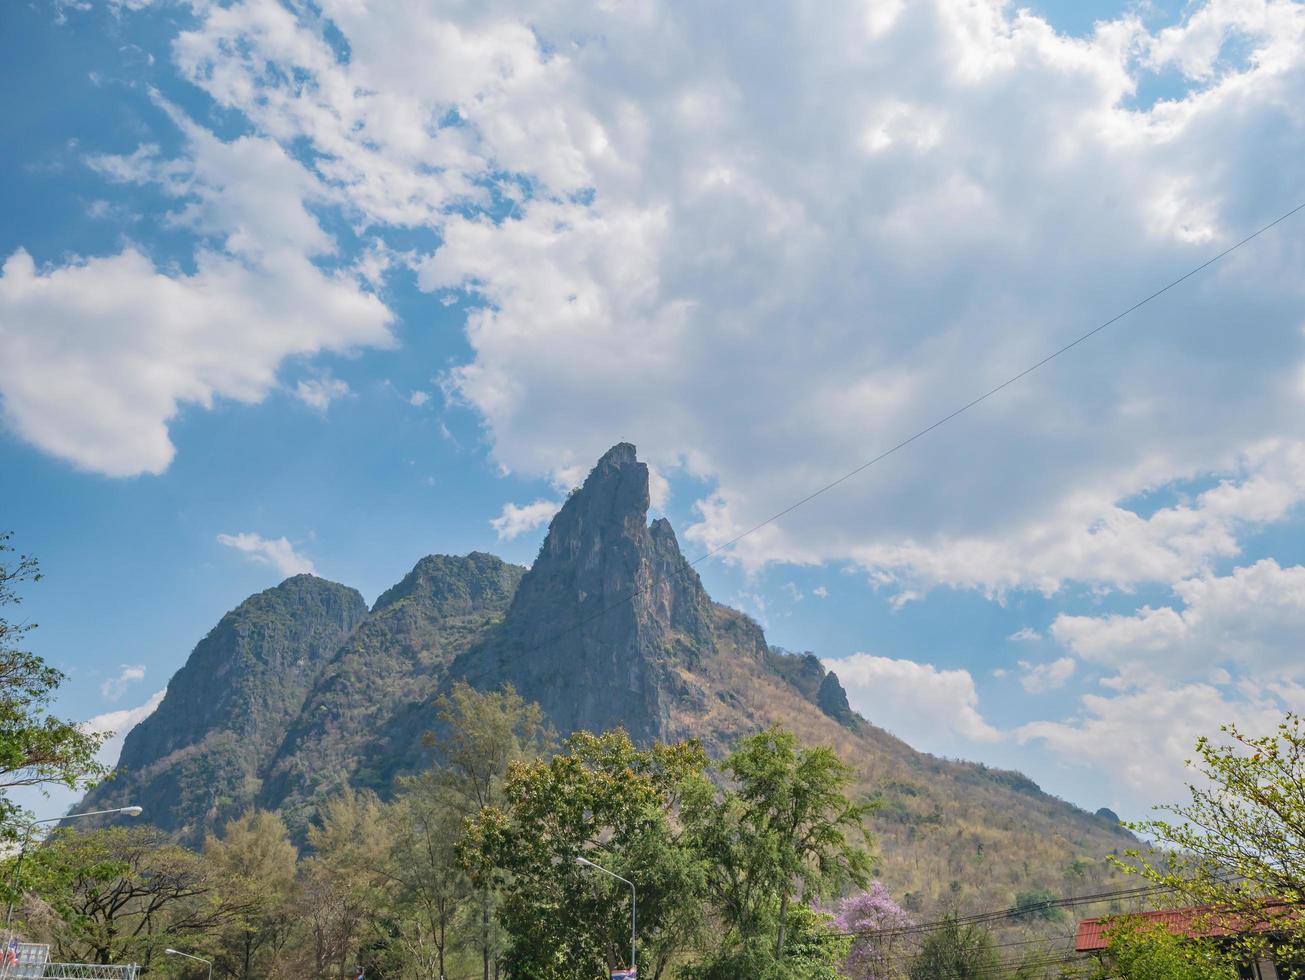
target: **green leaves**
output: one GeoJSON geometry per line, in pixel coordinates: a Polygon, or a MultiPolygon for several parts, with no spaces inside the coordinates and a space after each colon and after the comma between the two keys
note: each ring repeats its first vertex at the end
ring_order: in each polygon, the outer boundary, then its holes
{"type": "Polygon", "coordinates": [[[1223,726],[1226,743],[1202,737],[1196,744],[1197,757],[1191,764],[1201,779],[1189,786],[1191,800],[1183,805],[1159,808],[1173,814],[1178,820],[1152,819],[1129,827],[1157,842],[1159,848],[1129,852],[1135,864],[1120,862],[1121,866],[1181,893],[1193,904],[1207,905],[1212,924],[1226,925],[1234,935],[1228,940],[1249,957],[1265,951],[1287,958],[1305,954],[1305,922],[1297,915],[1283,915],[1283,908],[1305,902],[1305,720],[1290,712],[1270,735],[1252,737],[1233,725],[1223,726]]]}
{"type": "MultiPolygon", "coordinates": [[[[0,833],[11,839],[17,836],[18,808],[3,793],[8,788],[56,783],[75,788],[102,776],[107,769],[96,761],[95,754],[107,735],[85,732],[75,724],[52,717],[45,711],[53,694],[65,676],[36,655],[14,647],[35,625],[12,622],[0,615],[0,833]]],[[[36,581],[41,578],[37,561],[29,556],[18,556],[17,561],[3,562],[6,553],[12,554],[11,533],[0,533],[0,607],[21,603],[18,584],[36,581]]]]}
{"type": "Polygon", "coordinates": [[[629,960],[630,894],[623,884],[575,862],[578,855],[636,883],[642,967],[651,974],[701,926],[703,879],[699,858],[687,848],[672,815],[687,786],[702,779],[708,760],[696,741],[638,750],[623,731],[602,734],[576,733],[564,743],[564,751],[550,760],[516,764],[508,774],[502,806],[483,809],[468,825],[460,850],[475,879],[502,889],[500,916],[510,938],[504,960],[509,969],[538,978],[593,976],[629,960]]]}
{"type": "Polygon", "coordinates": [[[1111,926],[1108,936],[1107,960],[1097,975],[1102,980],[1117,978],[1121,980],[1234,980],[1239,974],[1224,954],[1214,946],[1174,935],[1162,925],[1135,918],[1121,917],[1111,926]]]}

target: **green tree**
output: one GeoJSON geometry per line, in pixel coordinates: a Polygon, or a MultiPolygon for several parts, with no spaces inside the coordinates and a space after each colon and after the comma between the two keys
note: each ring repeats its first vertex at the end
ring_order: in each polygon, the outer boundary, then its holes
{"type": "Polygon", "coordinates": [[[1105,960],[1095,975],[1095,980],[1226,980],[1236,980],[1238,973],[1221,951],[1212,945],[1176,936],[1161,924],[1128,917],[1121,917],[1109,928],[1105,960]]]}
{"type": "Polygon", "coordinates": [[[28,931],[49,941],[59,959],[102,964],[136,962],[148,967],[169,946],[186,944],[216,933],[249,911],[239,899],[221,894],[219,877],[201,856],[170,842],[165,833],[153,827],[120,827],[86,832],[58,831],[30,856],[32,891],[48,913],[43,920],[37,915],[28,931]]]}
{"type": "Polygon", "coordinates": [[[636,884],[641,974],[656,979],[666,971],[674,950],[690,941],[701,924],[703,881],[701,864],[672,819],[685,788],[703,780],[708,761],[700,745],[692,741],[637,750],[623,730],[596,736],[582,731],[565,740],[565,751],[549,760],[514,764],[504,785],[502,806],[487,806],[469,824],[461,846],[465,862],[478,883],[491,883],[502,895],[498,914],[509,936],[503,959],[511,974],[539,980],[589,980],[630,959],[630,893],[624,885],[576,861],[580,856],[636,884]]]}
{"type": "MultiPolygon", "coordinates": [[[[480,903],[457,859],[456,847],[465,819],[434,779],[427,777],[404,780],[400,794],[387,812],[393,831],[389,873],[397,887],[394,896],[398,925],[401,967],[417,976],[445,979],[447,957],[456,940],[457,912],[469,903],[479,909],[480,903]]],[[[478,932],[477,924],[472,922],[470,932],[478,932]]]]}
{"type": "Polygon", "coordinates": [[[909,980],[975,980],[997,976],[1001,968],[1001,962],[994,947],[991,935],[982,927],[972,924],[960,924],[954,916],[947,916],[939,927],[931,931],[924,940],[918,953],[911,959],[908,970],[909,980]]]}
{"type": "Polygon", "coordinates": [[[1128,825],[1133,830],[1155,841],[1158,846],[1147,851],[1133,850],[1118,865],[1188,897],[1191,904],[1209,907],[1195,926],[1230,932],[1246,958],[1266,952],[1280,959],[1301,959],[1305,951],[1305,919],[1282,911],[1305,901],[1305,720],[1289,712],[1273,734],[1253,738],[1232,725],[1221,728],[1228,741],[1219,743],[1203,737],[1196,743],[1196,759],[1188,764],[1202,777],[1189,787],[1190,802],[1158,808],[1177,816],[1177,820],[1154,819],[1128,825]]]}
{"type": "Polygon", "coordinates": [[[709,886],[717,911],[730,933],[728,946],[752,947],[769,934],[772,960],[780,963],[788,953],[787,937],[792,899],[825,897],[847,884],[866,885],[870,871],[869,837],[863,824],[873,805],[855,802],[847,796],[855,774],[827,747],[801,747],[793,734],[776,726],[743,739],[722,767],[736,785],[722,792],[702,785],[686,800],[685,817],[691,827],[693,845],[707,860],[709,886]]]}
{"type": "MultiPolygon", "coordinates": [[[[0,833],[13,839],[19,831],[18,806],[7,797],[6,791],[15,787],[59,784],[75,789],[103,775],[106,770],[94,757],[106,735],[86,732],[73,723],[51,716],[47,709],[53,693],[64,680],[64,675],[36,655],[18,648],[35,623],[13,622],[0,614],[0,833]]],[[[0,610],[21,603],[20,584],[39,581],[41,576],[37,559],[21,554],[14,560],[5,560],[14,553],[9,532],[0,533],[0,610]]]]}
{"type": "Polygon", "coordinates": [[[251,980],[274,974],[272,963],[288,943],[296,923],[291,909],[295,898],[297,851],[290,841],[286,825],[279,815],[255,810],[227,823],[222,837],[208,836],[203,851],[205,863],[218,878],[220,899],[241,911],[210,938],[208,948],[213,957],[216,975],[251,980]]]}
{"type": "Polygon", "coordinates": [[[312,855],[300,863],[297,913],[307,932],[297,974],[321,980],[333,980],[360,966],[367,967],[379,949],[383,952],[390,937],[388,911],[392,906],[393,878],[388,869],[392,829],[384,808],[371,792],[356,793],[348,787],[324,806],[319,823],[308,830],[312,855]]]}
{"type": "MultiPolygon", "coordinates": [[[[436,702],[438,725],[425,739],[437,756],[436,767],[406,785],[410,793],[420,794],[429,820],[441,820],[435,809],[440,805],[451,807],[457,820],[469,820],[484,810],[502,805],[508,773],[514,765],[539,758],[555,745],[555,734],[543,718],[539,704],[525,702],[510,685],[499,691],[481,692],[460,681],[436,702]]],[[[483,980],[489,980],[502,941],[495,924],[496,893],[485,877],[473,894],[469,912],[478,921],[472,930],[481,960],[483,980]]],[[[427,855],[426,872],[432,876],[422,887],[428,902],[454,885],[445,868],[436,868],[433,862],[448,856],[443,853],[427,855]]]]}

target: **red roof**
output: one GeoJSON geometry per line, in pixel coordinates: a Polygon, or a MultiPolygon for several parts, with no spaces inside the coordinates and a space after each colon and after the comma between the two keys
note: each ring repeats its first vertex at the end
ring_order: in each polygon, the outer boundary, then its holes
{"type": "MultiPolygon", "coordinates": [[[[1231,911],[1220,912],[1214,906],[1196,906],[1177,909],[1159,910],[1129,915],[1122,915],[1084,920],[1079,923],[1075,949],[1080,952],[1100,951],[1106,948],[1112,926],[1125,919],[1131,919],[1162,924],[1172,934],[1195,938],[1205,938],[1223,936],[1251,929],[1262,930],[1270,926],[1264,920],[1249,922],[1244,914],[1231,911]]],[[[1299,906],[1289,906],[1284,903],[1265,905],[1262,911],[1265,916],[1283,915],[1293,908],[1299,911],[1299,906]]]]}

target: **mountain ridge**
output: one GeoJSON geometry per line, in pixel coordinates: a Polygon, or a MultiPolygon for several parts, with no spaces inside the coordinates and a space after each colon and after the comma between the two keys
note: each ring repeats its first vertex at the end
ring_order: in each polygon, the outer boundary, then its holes
{"type": "MultiPolygon", "coordinates": [[[[259,754],[235,768],[218,752],[212,766],[232,770],[202,785],[168,744],[233,741],[241,726],[236,721],[164,739],[162,729],[186,722],[170,687],[149,735],[130,734],[124,782],[157,803],[170,791],[178,798],[150,817],[192,843],[238,800],[281,811],[300,838],[322,802],[345,785],[389,793],[397,776],[433,762],[422,735],[435,724],[435,700],[460,680],[487,691],[511,684],[528,700],[537,702],[559,733],[623,727],[640,743],[697,737],[712,755],[723,756],[741,735],[781,723],[810,743],[830,744],[861,773],[861,791],[881,804],[873,820],[882,853],[881,876],[923,907],[964,900],[987,854],[1024,855],[1002,889],[1054,886],[1132,839],[1101,819],[1046,794],[1024,775],[922,754],[853,711],[839,679],[812,653],[792,654],[770,645],[761,626],[744,614],[712,600],[680,549],[672,525],[663,517],[648,523],[649,473],[631,444],[620,443],[607,452],[554,516],[535,563],[527,570],[485,553],[425,557],[355,621],[342,622],[336,646],[328,655],[313,647],[312,678],[291,717],[258,733],[259,754]]],[[[200,654],[206,637],[176,678],[212,672],[221,664],[200,654]]],[[[322,625],[281,625],[277,636],[316,636],[322,625]]],[[[309,588],[292,578],[264,595],[309,588]]],[[[323,594],[346,587],[312,579],[323,594]]],[[[95,790],[87,803],[115,796],[95,790]]]]}

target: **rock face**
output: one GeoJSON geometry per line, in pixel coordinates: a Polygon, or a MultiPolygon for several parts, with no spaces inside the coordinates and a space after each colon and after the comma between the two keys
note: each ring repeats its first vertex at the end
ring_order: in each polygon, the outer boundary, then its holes
{"type": "Polygon", "coordinates": [[[559,732],[625,727],[637,741],[665,738],[669,730],[677,669],[697,662],[714,647],[710,602],[698,577],[683,558],[669,521],[645,522],[649,502],[648,467],[636,460],[634,446],[622,443],[608,452],[555,516],[535,564],[524,577],[500,629],[453,667],[455,675],[485,689],[511,683],[527,698],[538,701],[559,732]]]}
{"type": "Polygon", "coordinates": [[[444,679],[448,665],[501,618],[525,570],[487,554],[475,553],[464,557],[432,556],[422,559],[404,579],[381,596],[363,623],[353,632],[325,666],[270,763],[257,800],[266,808],[281,808],[292,827],[301,831],[323,797],[339,790],[346,782],[381,789],[388,787],[396,770],[412,760],[423,732],[431,727],[433,715],[420,713],[444,679]]]}
{"type": "Polygon", "coordinates": [[[299,575],[248,599],[226,615],[196,647],[184,666],[175,674],[158,709],[126,735],[116,777],[92,790],[82,808],[98,809],[134,803],[144,807],[152,822],[191,841],[250,806],[258,795],[262,777],[325,665],[368,613],[358,591],[308,575],[299,575]]]}
{"type": "Polygon", "coordinates": [[[1003,888],[1060,887],[1066,873],[1132,841],[1105,821],[1047,795],[1021,774],[923,755],[853,712],[839,679],[812,653],[790,654],[770,646],[757,622],[710,599],[665,519],[648,523],[648,470],[627,443],[609,450],[554,517],[538,557],[529,572],[486,554],[425,557],[368,612],[355,591],[303,575],[248,600],[222,620],[173,679],[161,708],[127,737],[120,778],[91,793],[87,805],[143,804],[154,822],[193,842],[251,803],[281,810],[300,839],[322,801],[346,784],[390,794],[397,776],[431,763],[422,735],[436,725],[435,699],[459,680],[488,691],[510,683],[528,700],[538,702],[559,734],[624,726],[639,742],[697,737],[713,755],[725,755],[741,735],[775,724],[786,725],[807,743],[830,745],[859,772],[861,789],[881,802],[874,821],[884,879],[918,905],[963,902],[972,890],[992,906],[990,866],[1005,857],[1003,888]]]}

